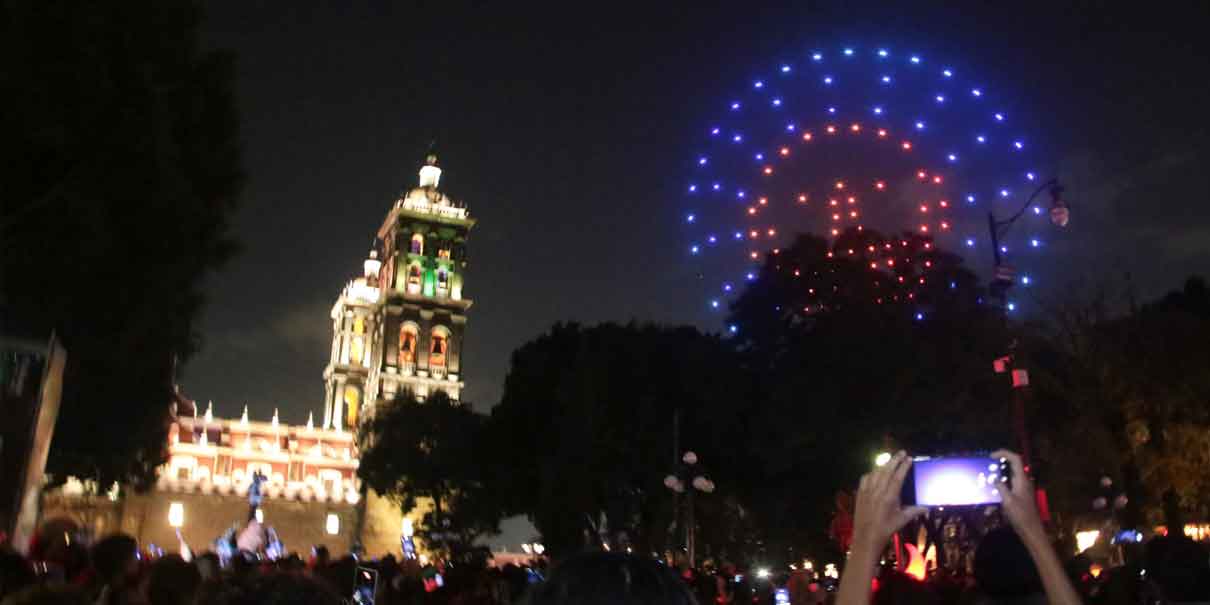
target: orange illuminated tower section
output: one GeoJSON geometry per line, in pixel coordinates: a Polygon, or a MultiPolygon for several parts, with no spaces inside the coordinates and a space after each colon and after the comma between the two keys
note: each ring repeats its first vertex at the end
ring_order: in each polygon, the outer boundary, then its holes
{"type": "Polygon", "coordinates": [[[439,390],[458,400],[463,386],[461,367],[466,312],[472,302],[464,296],[468,233],[474,222],[466,208],[438,189],[442,173],[435,155],[429,155],[419,173],[419,183],[396,200],[377,233],[377,245],[366,261],[363,275],[348,284],[332,309],[333,333],[332,353],[324,375],[326,385],[325,426],[352,428],[364,408],[409,392],[420,398],[439,390]]]}

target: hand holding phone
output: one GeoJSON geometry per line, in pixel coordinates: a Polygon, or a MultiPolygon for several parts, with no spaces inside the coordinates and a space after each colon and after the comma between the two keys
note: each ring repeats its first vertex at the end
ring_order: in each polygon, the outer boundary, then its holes
{"type": "Polygon", "coordinates": [[[882,549],[893,534],[913,519],[927,511],[926,507],[901,504],[900,494],[906,477],[911,469],[913,461],[901,450],[885,465],[865,475],[861,479],[857,495],[854,519],[854,549],[860,547],[882,549]],[[859,540],[867,543],[859,544],[859,540]]]}
{"type": "Polygon", "coordinates": [[[378,576],[378,571],[372,568],[364,567],[357,567],[353,591],[352,600],[353,605],[373,605],[375,600],[376,588],[378,576]]]}
{"type": "Polygon", "coordinates": [[[993,456],[1003,459],[1014,474],[1014,480],[997,488],[1002,500],[1002,509],[1009,522],[1023,539],[1030,533],[1044,533],[1037,507],[1035,491],[1033,483],[1024,471],[1024,466],[1018,454],[1005,450],[993,452],[993,456]]]}

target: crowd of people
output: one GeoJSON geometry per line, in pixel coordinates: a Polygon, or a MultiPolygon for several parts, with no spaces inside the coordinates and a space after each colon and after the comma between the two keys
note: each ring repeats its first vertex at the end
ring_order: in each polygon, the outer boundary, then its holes
{"type": "Polygon", "coordinates": [[[1015,481],[999,487],[1006,526],[990,530],[979,542],[970,574],[934,570],[923,581],[899,571],[884,558],[890,538],[925,509],[901,506],[899,494],[912,460],[901,452],[887,464],[862,477],[857,494],[852,548],[839,581],[804,570],[756,581],[728,566],[707,572],[676,570],[657,559],[621,553],[596,552],[570,556],[554,566],[547,579],[544,569],[463,565],[422,566],[415,560],[360,560],[352,554],[333,560],[325,548],[316,546],[307,561],[295,553],[272,559],[243,551],[230,558],[210,551],[191,558],[142,552],[132,536],[110,535],[88,549],[68,541],[35,542],[28,558],[0,545],[0,605],[244,605],[277,603],[383,605],[757,605],[981,605],[1049,603],[1053,605],[1161,605],[1210,602],[1210,550],[1184,536],[1158,536],[1132,549],[1118,566],[1099,570],[1084,556],[1061,561],[1039,519],[1032,484],[1013,452],[997,452],[1013,466],[1015,481]]]}
{"type": "Polygon", "coordinates": [[[499,568],[463,565],[421,565],[415,560],[397,560],[392,554],[377,560],[359,559],[350,553],[334,559],[325,547],[316,547],[305,561],[297,552],[273,560],[244,551],[224,561],[217,552],[203,552],[187,560],[180,555],[142,551],[133,537],[121,534],[106,536],[90,548],[70,544],[48,551],[35,544],[28,558],[0,544],[0,605],[243,605],[289,603],[332,605],[356,602],[360,605],[505,605],[519,603],[527,588],[541,575],[539,570],[509,564],[499,568]],[[369,594],[361,593],[356,600],[358,572],[369,569],[373,578],[369,594]]]}

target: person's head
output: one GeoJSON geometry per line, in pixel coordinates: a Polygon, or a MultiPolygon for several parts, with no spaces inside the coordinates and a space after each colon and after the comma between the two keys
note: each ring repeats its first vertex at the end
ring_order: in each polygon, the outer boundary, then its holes
{"type": "Polygon", "coordinates": [[[267,574],[252,577],[244,586],[240,593],[242,598],[232,605],[344,605],[344,600],[326,584],[306,576],[290,574],[267,574]]]}
{"type": "Polygon", "coordinates": [[[138,566],[137,551],[137,542],[133,537],[123,534],[115,534],[102,539],[94,545],[91,553],[92,563],[99,579],[103,582],[115,582],[136,571],[138,566]]]}
{"type": "Polygon", "coordinates": [[[891,570],[883,573],[878,580],[877,589],[871,601],[872,605],[934,605],[940,601],[932,586],[900,572],[891,570]]]}
{"type": "Polygon", "coordinates": [[[90,599],[80,590],[75,586],[53,585],[38,585],[29,587],[19,592],[6,597],[3,601],[3,605],[90,605],[90,599]]]}
{"type": "Polygon", "coordinates": [[[221,573],[220,557],[214,552],[206,552],[195,557],[195,562],[199,572],[203,581],[208,581],[218,579],[221,573]]]}
{"type": "Polygon", "coordinates": [[[529,597],[529,605],[696,605],[696,601],[683,582],[670,570],[652,559],[619,553],[597,552],[573,556],[554,567],[547,582],[534,586],[529,597]]]}
{"type": "Polygon", "coordinates": [[[344,600],[326,584],[304,575],[272,572],[271,573],[249,575],[241,581],[210,583],[204,587],[198,602],[204,605],[343,605],[344,600]]]}
{"type": "Polygon", "coordinates": [[[1165,599],[1170,602],[1210,602],[1210,557],[1204,547],[1186,536],[1161,536],[1153,539],[1146,547],[1146,576],[1161,589],[1165,599]]]}
{"type": "Polygon", "coordinates": [[[151,565],[147,589],[147,597],[151,605],[189,605],[194,603],[202,578],[198,569],[194,564],[187,562],[181,557],[175,554],[163,556],[151,565]]]}
{"type": "Polygon", "coordinates": [[[16,552],[4,550],[0,550],[0,600],[7,595],[15,593],[35,582],[36,578],[33,568],[29,561],[16,552]]]}
{"type": "Polygon", "coordinates": [[[1043,589],[1037,569],[1028,551],[1016,533],[1010,527],[999,527],[988,532],[975,550],[974,573],[977,588],[981,594],[993,601],[1021,599],[1043,595],[1043,589]]]}
{"type": "Polygon", "coordinates": [[[314,561],[317,566],[326,566],[330,561],[330,554],[328,548],[323,545],[316,545],[313,550],[314,552],[314,561]]]}

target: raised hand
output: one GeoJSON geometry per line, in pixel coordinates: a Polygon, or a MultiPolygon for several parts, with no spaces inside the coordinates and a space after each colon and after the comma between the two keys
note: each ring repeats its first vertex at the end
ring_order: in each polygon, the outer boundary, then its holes
{"type": "Polygon", "coordinates": [[[853,545],[841,579],[836,605],[868,605],[871,581],[877,561],[892,535],[913,519],[923,514],[928,509],[919,506],[903,507],[900,501],[900,496],[905,477],[913,461],[901,450],[887,464],[868,473],[861,478],[856,500],[853,545]]]}
{"type": "Polygon", "coordinates": [[[992,457],[997,459],[1002,458],[1007,461],[1011,469],[1011,486],[1003,483],[996,483],[995,486],[1001,496],[1003,513],[1020,536],[1041,532],[1043,528],[1037,508],[1034,484],[1027,474],[1019,454],[1006,450],[999,450],[992,453],[992,457]]]}
{"type": "Polygon", "coordinates": [[[881,550],[895,533],[913,519],[925,513],[928,509],[920,506],[902,507],[900,500],[901,491],[907,473],[913,461],[901,450],[885,465],[866,474],[861,478],[858,491],[854,521],[854,545],[881,550]]]}

